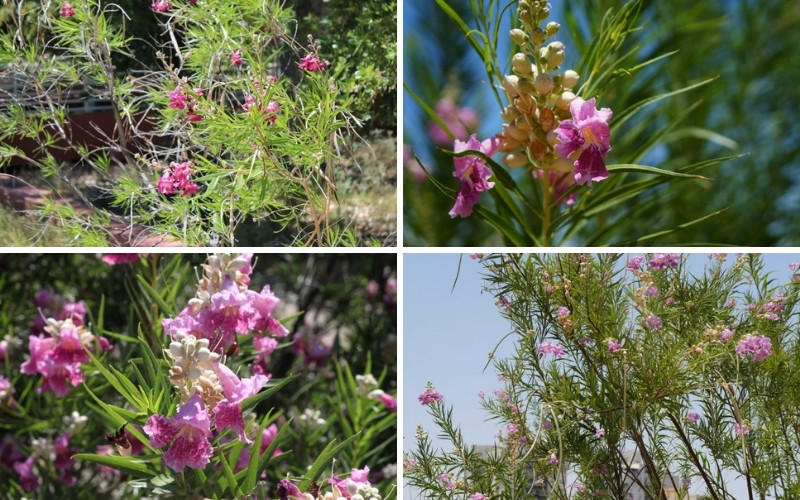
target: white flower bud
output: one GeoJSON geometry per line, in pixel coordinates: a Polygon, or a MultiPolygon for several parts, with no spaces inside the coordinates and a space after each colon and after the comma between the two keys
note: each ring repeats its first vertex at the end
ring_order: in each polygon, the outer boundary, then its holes
{"type": "Polygon", "coordinates": [[[503,159],[506,166],[510,168],[515,168],[523,166],[527,164],[528,162],[527,156],[521,153],[514,152],[510,152],[505,155],[503,159]]]}
{"type": "Polygon", "coordinates": [[[524,141],[527,137],[527,133],[519,129],[513,125],[504,124],[503,126],[504,132],[504,136],[513,138],[518,141],[524,141]]]}
{"type": "Polygon", "coordinates": [[[561,94],[555,104],[558,109],[565,110],[569,110],[569,104],[576,98],[575,94],[569,91],[566,91],[561,94]]]}
{"type": "Polygon", "coordinates": [[[518,45],[521,46],[525,45],[529,39],[528,35],[522,30],[517,28],[510,30],[510,36],[513,42],[518,45]]]}
{"type": "Polygon", "coordinates": [[[505,75],[503,81],[503,86],[508,96],[509,100],[520,95],[518,88],[519,84],[519,77],[515,75],[505,75]]]}
{"type": "Polygon", "coordinates": [[[575,87],[578,82],[580,77],[578,73],[573,70],[567,70],[563,75],[561,82],[562,86],[567,89],[571,89],[575,87]]]}
{"type": "Polygon", "coordinates": [[[530,75],[532,72],[532,66],[530,61],[526,55],[522,53],[516,53],[512,59],[512,66],[515,72],[520,75],[530,75]]]}
{"type": "Polygon", "coordinates": [[[560,24],[554,21],[547,23],[545,30],[547,37],[552,37],[556,35],[560,27],[560,24]]]}
{"type": "Polygon", "coordinates": [[[545,72],[541,74],[537,75],[534,85],[537,92],[544,95],[552,91],[553,87],[553,81],[551,76],[545,72]]]}

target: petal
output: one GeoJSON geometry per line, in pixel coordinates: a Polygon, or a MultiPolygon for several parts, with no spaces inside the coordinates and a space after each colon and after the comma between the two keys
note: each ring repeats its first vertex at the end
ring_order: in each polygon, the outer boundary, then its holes
{"type": "Polygon", "coordinates": [[[247,438],[244,432],[244,425],[242,411],[238,403],[233,403],[224,400],[218,403],[213,410],[215,415],[215,427],[219,431],[227,427],[231,428],[236,432],[240,439],[248,444],[253,442],[247,438]]]}
{"type": "Polygon", "coordinates": [[[161,448],[174,439],[175,435],[177,434],[177,430],[165,416],[160,414],[156,414],[149,417],[143,429],[145,433],[149,436],[151,445],[155,448],[161,448]]]}
{"type": "Polygon", "coordinates": [[[602,181],[610,175],[605,166],[603,159],[603,153],[598,148],[592,147],[587,147],[581,154],[576,163],[576,169],[574,174],[575,182],[582,185],[590,185],[592,181],[602,181]]]}
{"type": "Polygon", "coordinates": [[[189,439],[182,436],[175,440],[172,445],[163,456],[163,461],[171,468],[177,472],[182,471],[185,466],[195,469],[203,469],[209,463],[212,452],[212,448],[207,438],[202,437],[198,439],[189,439]]]}
{"type": "Polygon", "coordinates": [[[572,120],[563,120],[555,130],[558,140],[561,142],[555,146],[555,149],[558,154],[564,158],[568,158],[584,144],[585,140],[572,120]]]}

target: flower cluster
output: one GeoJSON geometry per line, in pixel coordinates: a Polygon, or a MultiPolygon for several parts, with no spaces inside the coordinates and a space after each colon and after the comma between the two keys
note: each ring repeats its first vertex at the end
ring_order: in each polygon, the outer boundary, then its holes
{"type": "Polygon", "coordinates": [[[233,66],[240,66],[243,64],[243,60],[239,49],[238,49],[232,53],[230,57],[230,64],[233,66]]]}
{"type": "Polygon", "coordinates": [[[751,360],[757,362],[762,361],[768,357],[772,352],[772,346],[770,337],[762,336],[747,335],[738,342],[736,349],[736,353],[741,356],[751,355],[751,360]]]}
{"type": "MultiPolygon", "coordinates": [[[[605,166],[604,157],[610,150],[610,132],[608,123],[613,114],[609,108],[597,109],[595,99],[584,100],[572,93],[580,78],[574,70],[559,70],[565,59],[565,45],[561,42],[552,40],[559,31],[559,23],[550,21],[542,27],[550,12],[545,2],[519,2],[518,14],[521,27],[510,30],[510,38],[520,49],[512,58],[513,74],[504,76],[503,85],[509,104],[500,112],[504,122],[499,150],[504,153],[503,162],[510,168],[528,166],[545,187],[552,189],[559,185],[560,194],[572,183],[587,184],[607,178],[609,174],[605,166]],[[561,174],[546,176],[536,172],[542,170],[561,174]]],[[[574,198],[567,198],[560,202],[574,202],[574,198]]]]}
{"type": "Polygon", "coordinates": [[[195,112],[195,107],[198,102],[197,97],[203,96],[203,90],[200,88],[193,89],[193,94],[186,91],[188,84],[185,77],[173,91],[169,93],[170,103],[169,108],[182,110],[187,109],[186,118],[188,122],[197,122],[202,120],[203,116],[195,112]]]}
{"type": "Polygon", "coordinates": [[[90,360],[87,350],[93,350],[95,341],[101,350],[109,350],[110,346],[107,340],[103,336],[96,337],[81,324],[76,325],[71,317],[61,321],[48,317],[42,334],[29,336],[29,344],[30,358],[21,365],[21,372],[28,375],[41,374],[44,378],[41,386],[37,390],[38,394],[51,389],[57,396],[63,397],[69,392],[70,386],[74,387],[82,383],[85,377],[80,365],[90,360]]]}
{"type": "Polygon", "coordinates": [[[418,399],[422,405],[427,406],[435,402],[440,402],[443,400],[443,396],[439,393],[438,393],[429,381],[424,392],[418,396],[418,399]]]}
{"type": "Polygon", "coordinates": [[[549,342],[543,342],[539,347],[539,354],[542,355],[553,354],[556,358],[560,358],[564,356],[565,351],[563,346],[549,342]]]}
{"type": "Polygon", "coordinates": [[[75,12],[73,8],[70,3],[65,3],[62,7],[59,12],[60,17],[63,17],[70,18],[75,16],[75,12]]]}
{"type": "Polygon", "coordinates": [[[184,197],[198,192],[198,185],[190,180],[193,163],[190,161],[180,163],[172,162],[163,172],[157,183],[157,189],[159,193],[166,194],[173,194],[179,191],[184,197]]]}
{"type": "Polygon", "coordinates": [[[211,428],[212,421],[217,432],[230,427],[240,440],[249,444],[253,442],[246,435],[241,404],[246,399],[256,394],[265,386],[269,379],[260,364],[254,365],[252,377],[241,379],[219,360],[229,346],[236,345],[236,335],[267,331],[281,338],[289,332],[271,315],[279,301],[266,286],[259,294],[248,289],[252,270],[251,255],[223,254],[210,256],[203,265],[204,274],[199,283],[197,294],[177,317],[162,320],[164,329],[173,339],[165,353],[171,360],[170,381],[177,389],[183,403],[171,419],[161,414],[151,415],[144,430],[150,438],[152,446],[159,448],[170,445],[163,458],[166,464],[178,472],[185,467],[204,468],[209,462],[212,452],[209,440],[213,435],[211,428]]]}
{"type": "Polygon", "coordinates": [[[257,110],[260,114],[265,115],[265,120],[272,123],[275,123],[277,119],[277,114],[280,110],[280,103],[273,101],[269,101],[265,106],[262,102],[251,95],[245,95],[245,102],[241,107],[246,111],[257,110]]]}
{"type": "Polygon", "coordinates": [[[168,0],[156,0],[151,4],[151,8],[154,12],[163,13],[169,12],[171,10],[171,6],[168,0]]]}
{"type": "Polygon", "coordinates": [[[331,500],[340,498],[352,500],[381,500],[382,496],[377,488],[372,487],[367,477],[369,473],[369,466],[362,469],[352,469],[349,477],[343,479],[333,478],[329,480],[331,491],[323,493],[318,485],[314,487],[314,493],[307,493],[301,492],[297,485],[286,479],[280,481],[277,487],[278,498],[285,499],[289,498],[303,500],[331,500]]]}
{"type": "Polygon", "coordinates": [[[325,70],[330,67],[330,62],[326,60],[320,60],[315,52],[310,52],[300,60],[302,61],[298,65],[300,69],[312,72],[320,72],[325,70]]]}

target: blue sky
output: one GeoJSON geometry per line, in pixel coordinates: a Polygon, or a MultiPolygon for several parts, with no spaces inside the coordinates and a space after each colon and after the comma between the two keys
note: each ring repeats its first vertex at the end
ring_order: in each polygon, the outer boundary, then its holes
{"type": "MultiPolygon", "coordinates": [[[[497,422],[487,421],[479,403],[478,391],[490,394],[492,390],[502,387],[490,365],[484,372],[488,354],[510,330],[509,324],[499,315],[492,296],[482,290],[481,265],[464,255],[459,273],[459,254],[404,254],[403,260],[403,448],[414,446],[414,434],[417,424],[425,427],[432,439],[436,433],[428,416],[416,398],[424,389],[426,382],[431,381],[444,396],[446,404],[454,406],[454,420],[459,423],[466,442],[473,444],[490,444],[501,427],[497,422]],[[452,287],[458,273],[458,281],[452,287]]],[[[765,256],[765,266],[780,283],[787,282],[791,275],[789,263],[800,261],[799,254],[769,254],[765,256]]],[[[689,256],[690,271],[700,273],[708,260],[706,253],[689,256]]],[[[513,353],[513,339],[509,338],[499,346],[497,357],[513,353]]],[[[406,490],[403,499],[415,498],[406,490]]],[[[743,489],[736,497],[745,498],[743,489]]]]}

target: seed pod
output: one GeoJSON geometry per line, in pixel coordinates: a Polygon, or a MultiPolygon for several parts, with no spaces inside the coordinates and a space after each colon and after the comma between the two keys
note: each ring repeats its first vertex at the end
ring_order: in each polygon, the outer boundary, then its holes
{"type": "Polygon", "coordinates": [[[545,108],[539,111],[539,122],[541,127],[544,132],[548,132],[552,130],[554,123],[555,119],[553,111],[549,108],[545,108]]]}
{"type": "Polygon", "coordinates": [[[538,161],[536,162],[542,162],[546,154],[547,150],[547,145],[542,141],[536,138],[529,146],[528,150],[529,150],[531,156],[538,161]]]}
{"type": "Polygon", "coordinates": [[[536,110],[537,104],[535,99],[529,95],[521,95],[514,99],[513,104],[518,111],[523,114],[530,116],[536,110]]]}

